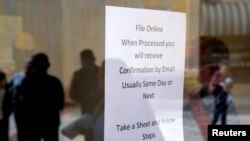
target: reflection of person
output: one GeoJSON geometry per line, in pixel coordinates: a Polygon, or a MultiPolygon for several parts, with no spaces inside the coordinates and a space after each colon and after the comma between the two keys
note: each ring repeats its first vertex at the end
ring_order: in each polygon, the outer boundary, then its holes
{"type": "MultiPolygon", "coordinates": [[[[81,63],[82,67],[77,71],[73,74],[73,77],[70,88],[70,95],[71,99],[78,103],[80,105],[82,114],[89,113],[91,113],[94,109],[98,99],[98,91],[97,74],[99,69],[95,64],[95,59],[94,55],[92,51],[88,49],[82,51],[80,55],[81,63]]],[[[85,131],[85,136],[87,141],[92,141],[93,139],[93,134],[91,130],[87,131],[85,131]]]]}
{"type": "Polygon", "coordinates": [[[10,77],[9,82],[8,82],[12,91],[16,91],[18,86],[20,86],[22,81],[25,77],[25,76],[28,72],[29,64],[30,66],[30,60],[31,62],[30,58],[29,58],[25,60],[23,64],[23,68],[24,70],[20,72],[18,72],[14,74],[10,77]]]}
{"type": "Polygon", "coordinates": [[[77,71],[73,74],[73,77],[70,89],[70,97],[75,101],[80,104],[81,108],[82,114],[87,112],[89,113],[94,110],[93,109],[94,107],[93,106],[97,99],[96,98],[98,97],[97,86],[97,76],[96,76],[99,69],[94,63],[95,59],[93,52],[90,50],[85,50],[81,52],[81,61],[82,67],[77,71]]]}
{"type": "Polygon", "coordinates": [[[6,93],[8,93],[8,89],[6,83],[6,77],[5,73],[0,70],[0,140],[3,141],[8,141],[8,129],[9,115],[10,117],[12,107],[11,102],[11,98],[9,94],[6,93]]]}
{"type": "Polygon", "coordinates": [[[98,90],[97,90],[99,94],[98,101],[97,99],[96,105],[93,105],[93,111],[84,114],[76,120],[68,125],[64,128],[62,130],[63,135],[64,135],[71,139],[75,138],[78,134],[85,134],[86,136],[86,131],[93,130],[93,135],[94,135],[92,140],[97,141],[103,141],[104,133],[104,62],[101,68],[98,72],[97,77],[98,75],[98,82],[97,80],[98,86],[98,90]]]}
{"type": "Polygon", "coordinates": [[[3,73],[0,69],[0,119],[4,118],[3,117],[3,109],[2,108],[3,98],[5,94],[6,89],[5,86],[6,88],[5,83],[5,76],[6,78],[5,73],[3,73]]]}
{"type": "Polygon", "coordinates": [[[215,108],[212,123],[212,125],[214,125],[216,124],[218,120],[220,115],[221,115],[221,123],[222,125],[226,125],[226,120],[228,105],[227,101],[228,95],[228,93],[226,89],[228,86],[229,85],[225,83],[225,79],[227,78],[229,73],[228,72],[228,66],[225,64],[221,64],[218,71],[217,71],[213,74],[211,79],[209,83],[209,88],[211,92],[212,92],[215,97],[215,108]]]}
{"type": "Polygon", "coordinates": [[[228,48],[226,44],[222,41],[216,38],[204,37],[205,38],[201,38],[200,47],[201,45],[200,55],[200,59],[199,63],[200,67],[199,72],[199,81],[201,82],[202,86],[200,93],[201,97],[207,96],[209,94],[208,87],[210,81],[212,76],[219,68],[217,64],[218,64],[223,61],[229,60],[230,56],[230,53],[228,48]]]}
{"type": "Polygon", "coordinates": [[[12,99],[13,106],[13,110],[15,118],[15,120],[17,128],[17,136],[18,140],[22,140],[22,135],[25,135],[21,132],[25,130],[26,126],[27,125],[23,124],[22,116],[23,114],[21,110],[17,110],[18,105],[19,103],[17,102],[21,101],[22,97],[22,96],[19,91],[19,89],[21,86],[23,79],[29,74],[30,60],[31,62],[30,58],[28,59],[26,59],[23,64],[23,71],[19,72],[16,73],[11,76],[8,82],[9,88],[9,94],[11,95],[12,99]]]}
{"type": "Polygon", "coordinates": [[[40,53],[33,56],[31,60],[29,70],[29,74],[23,80],[18,93],[20,93],[21,97],[17,103],[16,107],[16,111],[20,113],[17,120],[21,121],[21,123],[25,126],[20,133],[22,137],[21,141],[39,141],[42,139],[45,141],[58,141],[58,130],[60,122],[60,112],[64,105],[64,97],[63,88],[60,80],[48,74],[47,71],[50,66],[48,56],[42,53],[40,53]]]}

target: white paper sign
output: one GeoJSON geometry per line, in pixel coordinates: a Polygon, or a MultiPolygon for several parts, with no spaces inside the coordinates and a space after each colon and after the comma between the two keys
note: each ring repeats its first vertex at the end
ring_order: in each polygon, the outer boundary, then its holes
{"type": "Polygon", "coordinates": [[[183,13],[165,11],[138,9],[106,6],[105,57],[105,141],[138,141],[142,140],[155,141],[183,141],[183,95],[186,35],[186,15],[183,13]]]}

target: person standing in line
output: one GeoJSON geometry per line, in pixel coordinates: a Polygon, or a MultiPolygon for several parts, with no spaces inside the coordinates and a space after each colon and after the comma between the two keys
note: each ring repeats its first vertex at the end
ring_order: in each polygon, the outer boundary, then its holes
{"type": "Polygon", "coordinates": [[[41,141],[42,139],[45,141],[58,141],[59,139],[58,135],[58,131],[60,123],[60,110],[62,110],[64,106],[64,94],[62,85],[59,79],[55,77],[48,74],[48,70],[50,66],[49,59],[47,55],[43,53],[40,53],[33,55],[28,69],[29,74],[24,78],[20,87],[18,90],[21,97],[18,102],[16,109],[18,111],[22,114],[16,118],[22,117],[21,119],[17,119],[25,125],[25,127],[20,135],[23,137],[21,141],[41,141]]]}
{"type": "Polygon", "coordinates": [[[8,138],[9,120],[10,115],[12,110],[12,106],[10,94],[9,96],[8,92],[8,88],[6,80],[6,74],[2,71],[0,69],[0,141],[6,141],[10,140],[8,138]]]}
{"type": "MultiPolygon", "coordinates": [[[[75,72],[74,72],[72,81],[70,87],[70,98],[80,105],[82,115],[83,114],[90,113],[94,110],[96,105],[97,105],[98,99],[98,85],[97,74],[99,70],[99,68],[95,63],[95,58],[93,53],[91,49],[86,49],[81,52],[80,56],[81,64],[81,68],[75,72]]],[[[93,141],[93,134],[92,130],[87,130],[86,129],[85,134],[86,141],[93,141]]]]}
{"type": "Polygon", "coordinates": [[[18,110],[23,108],[20,107],[22,107],[21,102],[22,104],[22,96],[19,91],[19,89],[21,86],[22,82],[29,74],[29,70],[31,59],[32,58],[29,58],[25,60],[23,64],[23,71],[19,72],[16,73],[12,75],[8,81],[9,91],[9,93],[12,98],[13,109],[12,110],[14,114],[15,121],[17,129],[17,135],[18,141],[20,141],[24,140],[22,136],[24,135],[23,131],[25,131],[26,126],[27,125],[23,124],[23,116],[22,110],[18,110]]]}

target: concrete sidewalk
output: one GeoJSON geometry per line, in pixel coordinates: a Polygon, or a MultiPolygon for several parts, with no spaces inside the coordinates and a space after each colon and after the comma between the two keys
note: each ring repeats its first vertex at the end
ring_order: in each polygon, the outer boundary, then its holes
{"type": "Polygon", "coordinates": [[[184,102],[183,114],[183,118],[184,138],[185,141],[204,141],[203,136],[198,123],[197,122],[195,118],[195,115],[192,110],[192,106],[190,101],[186,100],[184,102]]]}
{"type": "Polygon", "coordinates": [[[239,97],[234,96],[233,99],[235,106],[238,112],[238,116],[240,121],[240,124],[243,124],[250,125],[250,96],[237,96],[239,97]]]}
{"type": "MultiPolygon", "coordinates": [[[[207,97],[200,99],[194,99],[190,100],[191,105],[194,116],[203,136],[203,140],[207,140],[207,124],[208,126],[211,122],[213,116],[214,106],[214,97],[212,96],[207,96],[207,97]]],[[[250,122],[250,96],[233,96],[229,102],[229,105],[227,117],[227,124],[229,125],[248,124],[249,126],[250,122]]]]}

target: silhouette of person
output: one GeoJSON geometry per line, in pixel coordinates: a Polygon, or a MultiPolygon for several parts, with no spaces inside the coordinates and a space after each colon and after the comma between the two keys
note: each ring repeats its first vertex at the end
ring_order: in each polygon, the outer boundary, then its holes
{"type": "Polygon", "coordinates": [[[103,62],[101,67],[97,74],[98,78],[98,89],[99,97],[94,109],[91,113],[88,113],[84,114],[80,117],[62,129],[62,134],[71,139],[74,139],[77,135],[82,134],[82,135],[86,134],[86,130],[93,130],[93,140],[96,141],[103,141],[104,139],[104,62],[103,62]]]}
{"type": "Polygon", "coordinates": [[[60,110],[62,110],[64,106],[64,94],[62,85],[59,79],[55,77],[48,74],[47,71],[50,66],[49,59],[47,55],[43,53],[40,53],[33,55],[28,69],[29,74],[23,80],[18,93],[22,96],[17,103],[16,107],[16,111],[20,114],[17,118],[21,121],[25,128],[22,128],[21,134],[22,137],[20,141],[39,141],[42,139],[45,141],[58,141],[58,130],[60,122],[60,110]]]}
{"type": "Polygon", "coordinates": [[[12,110],[11,97],[8,93],[8,88],[6,80],[6,76],[4,72],[0,70],[0,140],[3,141],[8,141],[8,129],[9,117],[11,113],[12,110]]]}
{"type": "Polygon", "coordinates": [[[219,68],[218,64],[223,61],[228,60],[229,60],[230,56],[230,53],[228,48],[226,44],[222,41],[216,38],[212,37],[202,37],[201,40],[200,44],[201,48],[200,53],[200,59],[199,63],[200,67],[199,72],[199,80],[202,84],[202,87],[200,91],[200,96],[203,97],[207,96],[209,94],[209,90],[208,86],[213,74],[219,69],[219,68]]]}
{"type": "Polygon", "coordinates": [[[219,65],[219,70],[217,71],[213,74],[211,79],[209,83],[209,88],[213,95],[214,95],[215,99],[215,108],[213,117],[212,122],[211,124],[214,125],[216,124],[221,114],[221,123],[222,125],[226,125],[226,120],[228,105],[227,100],[228,96],[228,92],[225,89],[225,80],[228,76],[228,66],[224,63],[219,65]]]}
{"type": "Polygon", "coordinates": [[[23,71],[18,72],[12,75],[9,80],[8,83],[10,87],[11,91],[13,91],[13,93],[15,93],[14,91],[16,91],[18,86],[20,86],[22,82],[23,78],[24,79],[28,72],[31,60],[31,58],[29,58],[25,60],[23,64],[23,71]]]}
{"type": "MultiPolygon", "coordinates": [[[[24,134],[21,132],[25,130],[26,126],[23,122],[22,115],[23,115],[22,110],[17,110],[18,104],[19,104],[18,102],[22,100],[22,96],[19,91],[19,89],[21,86],[22,82],[27,75],[29,75],[29,71],[32,69],[28,68],[32,66],[30,66],[31,60],[31,58],[29,58],[25,60],[23,64],[23,71],[19,72],[16,73],[11,76],[8,82],[9,88],[9,94],[10,94],[12,98],[13,110],[16,124],[17,130],[17,136],[18,140],[23,140],[22,137],[24,134]]],[[[19,107],[20,109],[20,106],[19,107]]]]}
{"type": "MultiPolygon", "coordinates": [[[[98,89],[97,74],[99,69],[95,63],[95,58],[93,52],[89,49],[87,49],[82,51],[80,55],[81,63],[81,68],[75,72],[74,71],[73,77],[70,88],[70,98],[79,104],[81,109],[81,113],[83,114],[88,113],[92,113],[98,100],[98,89]]],[[[93,141],[93,135],[92,130],[88,130],[86,131],[85,132],[85,137],[87,141],[93,141]]]]}

